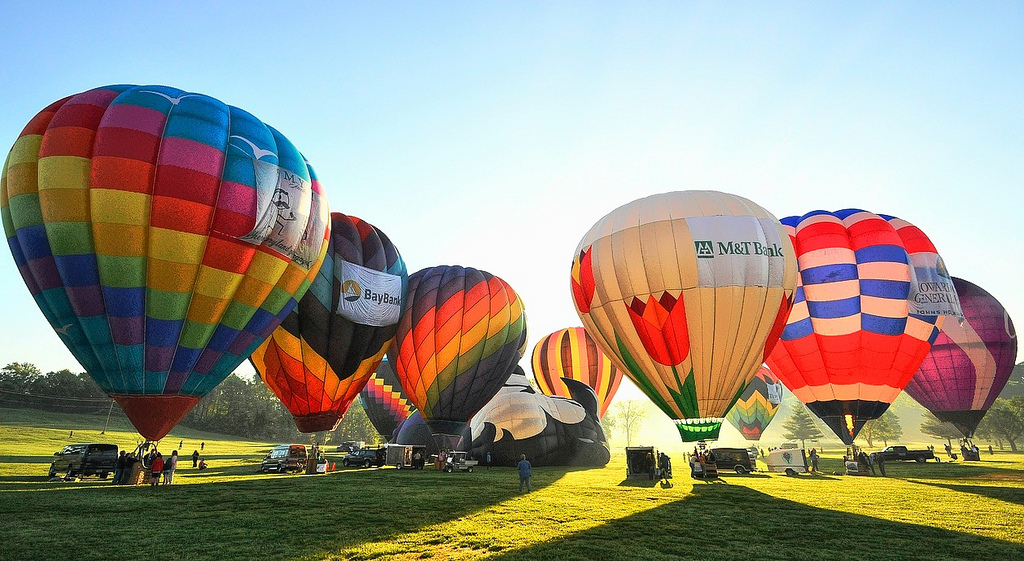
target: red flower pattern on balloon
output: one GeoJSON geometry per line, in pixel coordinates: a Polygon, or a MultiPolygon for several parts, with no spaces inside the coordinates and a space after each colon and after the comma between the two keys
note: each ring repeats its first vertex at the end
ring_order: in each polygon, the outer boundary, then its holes
{"type": "Polygon", "coordinates": [[[573,299],[576,306],[580,313],[589,313],[595,290],[595,283],[593,275],[591,260],[591,252],[592,248],[588,247],[579,254],[573,261],[571,273],[571,286],[573,299]]]}
{"type": "Polygon", "coordinates": [[[634,296],[628,308],[630,318],[646,350],[654,360],[663,365],[670,366],[680,364],[689,355],[689,340],[684,305],[681,295],[678,299],[665,291],[658,300],[651,294],[645,302],[634,296]]]}

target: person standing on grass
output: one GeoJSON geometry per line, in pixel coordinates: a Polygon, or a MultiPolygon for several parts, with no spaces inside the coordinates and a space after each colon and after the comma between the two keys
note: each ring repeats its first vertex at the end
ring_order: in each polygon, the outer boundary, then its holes
{"type": "Polygon", "coordinates": [[[818,464],[819,456],[816,448],[812,448],[810,452],[811,468],[812,472],[818,472],[818,464]]]}
{"type": "Polygon", "coordinates": [[[150,483],[152,487],[156,487],[159,483],[163,468],[164,461],[161,454],[157,452],[151,464],[151,478],[150,483]]]}
{"type": "Polygon", "coordinates": [[[122,449],[115,463],[114,477],[112,483],[114,485],[120,485],[122,478],[125,478],[126,456],[126,452],[122,449]]]}
{"type": "Polygon", "coordinates": [[[524,482],[528,493],[532,491],[531,485],[532,469],[531,463],[526,458],[526,454],[521,454],[520,460],[517,465],[520,479],[519,486],[519,492],[522,493],[524,484],[524,482]]]}
{"type": "Polygon", "coordinates": [[[881,476],[886,476],[885,463],[885,459],[883,455],[874,453],[871,455],[878,467],[881,476]]]}
{"type": "Polygon", "coordinates": [[[193,468],[196,468],[197,466],[200,455],[198,450],[194,450],[191,457],[192,457],[193,468]]]}
{"type": "Polygon", "coordinates": [[[164,464],[163,475],[164,480],[163,485],[171,485],[172,483],[174,471],[176,470],[178,458],[178,450],[173,450],[171,455],[164,464]]]}
{"type": "MultiPolygon", "coordinates": [[[[492,456],[490,451],[488,451],[486,455],[486,464],[488,471],[491,466],[492,462],[492,456]]],[[[990,445],[990,449],[991,451],[991,447],[990,445]]]]}

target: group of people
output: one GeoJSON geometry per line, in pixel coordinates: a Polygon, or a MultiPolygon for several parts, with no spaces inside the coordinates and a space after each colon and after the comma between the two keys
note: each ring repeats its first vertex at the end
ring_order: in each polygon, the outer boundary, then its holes
{"type": "MultiPolygon", "coordinates": [[[[173,450],[169,456],[165,458],[162,453],[158,452],[154,445],[147,453],[138,458],[135,452],[127,453],[122,450],[115,463],[114,475],[112,485],[125,485],[134,483],[131,478],[135,465],[141,462],[141,469],[148,474],[147,480],[142,482],[155,486],[160,484],[162,479],[163,485],[172,485],[174,474],[178,466],[178,450],[173,450]]],[[[201,458],[197,449],[192,454],[193,467],[202,470],[208,468],[205,459],[201,458]]]]}
{"type": "Polygon", "coordinates": [[[717,478],[717,457],[711,449],[704,448],[702,444],[701,448],[695,447],[693,452],[690,456],[689,462],[692,478],[717,478]]]}
{"type": "Polygon", "coordinates": [[[869,455],[861,449],[856,453],[857,447],[852,450],[848,446],[847,453],[843,458],[844,462],[853,461],[857,463],[858,467],[857,472],[866,474],[869,469],[872,475],[879,475],[886,476],[885,460],[884,456],[878,453],[874,452],[869,455]],[[877,465],[878,471],[876,472],[876,467],[877,465]]]}
{"type": "Polygon", "coordinates": [[[163,484],[168,485],[172,484],[174,472],[177,468],[178,456],[177,450],[173,450],[170,456],[165,460],[162,454],[157,451],[154,447],[147,456],[144,456],[143,463],[150,470],[150,485],[155,487],[161,483],[161,477],[163,480],[163,484]]]}

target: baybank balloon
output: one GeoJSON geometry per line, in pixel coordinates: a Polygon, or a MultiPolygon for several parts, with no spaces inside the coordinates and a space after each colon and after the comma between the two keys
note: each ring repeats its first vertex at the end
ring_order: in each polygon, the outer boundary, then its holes
{"type": "Polygon", "coordinates": [[[391,344],[396,331],[407,284],[406,267],[396,247],[381,230],[361,219],[336,212],[331,215],[330,243],[322,267],[298,305],[251,357],[252,363],[262,379],[292,414],[299,430],[306,433],[332,430],[340,421],[372,375],[391,344]]]}
{"type": "Polygon", "coordinates": [[[796,248],[800,276],[796,302],[780,340],[766,362],[773,373],[845,442],[850,445],[865,422],[881,416],[916,372],[938,333],[937,322],[942,315],[962,316],[954,287],[936,250],[921,230],[901,219],[853,209],[832,212],[820,211],[783,219],[796,248]]]}
{"type": "Polygon", "coordinates": [[[791,306],[796,282],[796,263],[792,246],[781,224],[767,211],[743,197],[712,191],[682,191],[651,196],[620,207],[600,220],[581,240],[572,264],[571,285],[574,303],[588,333],[604,351],[676,424],[684,441],[716,438],[724,416],[751,380],[780,334],[791,306]]]}
{"type": "Polygon", "coordinates": [[[148,440],[160,440],[206,393],[222,381],[273,331],[306,290],[327,249],[328,208],[312,169],[288,139],[246,112],[209,97],[162,86],[117,85],[95,89],[54,102],[30,121],[10,151],[0,182],[0,206],[9,246],[28,288],[52,327],[96,383],[117,401],[138,431],[148,440]]]}
{"type": "Polygon", "coordinates": [[[965,317],[963,324],[947,318],[924,361],[904,390],[942,421],[952,423],[967,437],[972,437],[976,428],[1006,384],[1012,372],[1017,353],[1017,341],[1013,322],[1000,302],[983,289],[965,280],[952,277],[965,317]]]}

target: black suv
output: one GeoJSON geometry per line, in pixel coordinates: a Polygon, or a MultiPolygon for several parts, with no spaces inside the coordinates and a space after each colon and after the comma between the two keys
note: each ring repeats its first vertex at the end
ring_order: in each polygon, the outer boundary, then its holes
{"type": "Polygon", "coordinates": [[[97,475],[104,480],[115,468],[119,450],[116,444],[91,443],[85,444],[73,444],[65,446],[61,451],[55,453],[49,469],[49,476],[53,477],[62,474],[75,476],[97,475]]]}
{"type": "Polygon", "coordinates": [[[346,467],[353,466],[361,466],[368,468],[374,465],[379,466],[383,464],[383,460],[380,456],[379,451],[374,449],[360,449],[352,452],[344,456],[341,463],[346,467]]]}

